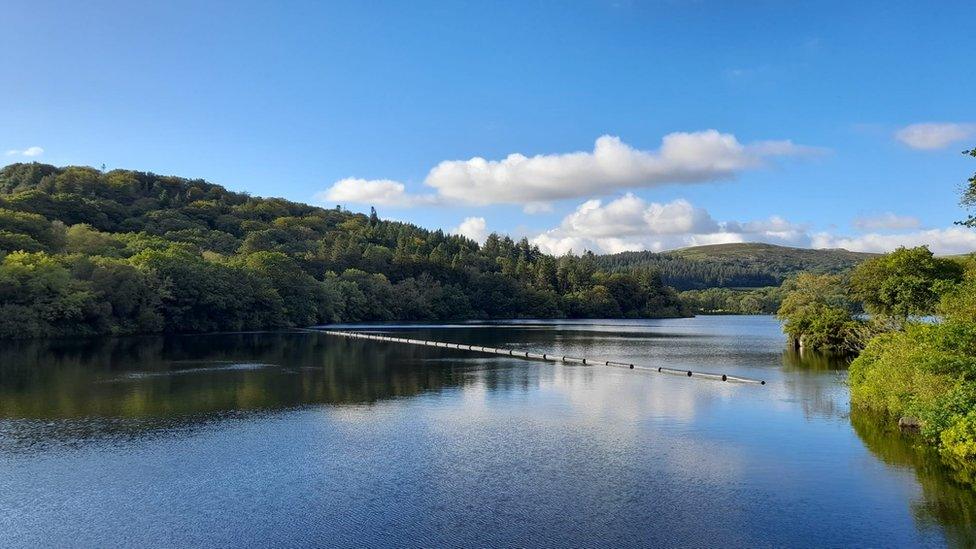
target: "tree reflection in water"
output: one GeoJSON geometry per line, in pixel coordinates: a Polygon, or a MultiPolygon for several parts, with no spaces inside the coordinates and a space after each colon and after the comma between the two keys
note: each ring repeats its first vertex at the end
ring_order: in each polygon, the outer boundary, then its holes
{"type": "MultiPolygon", "coordinates": [[[[436,361],[430,349],[345,340],[311,333],[249,333],[185,336],[159,336],[16,342],[0,346],[0,419],[0,448],[99,436],[136,436],[147,431],[200,425],[245,414],[278,410],[313,404],[368,404],[381,400],[415,395],[464,384],[470,360],[436,361]]],[[[435,350],[451,357],[461,351],[435,350]]]]}
{"type": "Polygon", "coordinates": [[[830,392],[822,382],[814,381],[813,377],[836,374],[839,384],[846,384],[846,370],[850,361],[849,357],[806,351],[802,352],[791,348],[783,352],[783,368],[801,374],[789,378],[788,384],[798,400],[804,402],[805,411],[811,415],[842,417],[847,414],[853,429],[868,450],[887,464],[902,468],[910,468],[914,473],[921,488],[922,498],[912,505],[913,514],[919,527],[942,528],[953,546],[976,547],[976,484],[965,478],[957,478],[958,474],[946,465],[936,451],[916,438],[903,434],[892,420],[864,410],[849,411],[849,394],[846,390],[830,392]]]}
{"type": "Polygon", "coordinates": [[[796,401],[802,405],[806,417],[817,417],[845,418],[848,410],[848,393],[846,387],[846,371],[850,361],[849,357],[829,354],[813,351],[801,351],[788,347],[783,353],[781,362],[784,370],[793,374],[785,378],[785,383],[796,401]],[[825,383],[825,376],[832,378],[832,382],[825,383]]]}
{"type": "Polygon", "coordinates": [[[953,546],[976,547],[976,487],[955,478],[952,470],[947,467],[934,449],[924,445],[914,437],[903,435],[894,423],[869,411],[853,410],[850,416],[851,425],[866,447],[876,456],[887,464],[912,469],[921,488],[922,499],[914,503],[912,507],[915,519],[920,527],[941,527],[953,546]]]}

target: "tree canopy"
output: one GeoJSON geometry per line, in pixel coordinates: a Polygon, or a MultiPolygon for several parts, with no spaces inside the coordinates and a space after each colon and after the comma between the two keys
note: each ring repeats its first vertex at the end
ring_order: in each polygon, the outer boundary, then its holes
{"type": "Polygon", "coordinates": [[[912,316],[923,316],[933,314],[941,292],[962,280],[963,268],[960,262],[949,259],[935,257],[927,247],[921,246],[913,248],[899,248],[891,253],[863,262],[852,271],[850,283],[853,296],[861,301],[868,312],[904,320],[912,316]]]}
{"type": "Polygon", "coordinates": [[[491,234],[482,246],[464,237],[381,219],[374,209],[367,216],[337,208],[322,208],[275,198],[257,198],[204,181],[126,170],[101,171],[86,167],[58,167],[30,162],[0,168],[0,338],[115,333],[205,331],[273,328],[342,321],[595,316],[636,317],[682,316],[688,313],[673,290],[664,285],[657,270],[638,267],[610,273],[598,266],[593,255],[551,257],[523,239],[491,234]]]}

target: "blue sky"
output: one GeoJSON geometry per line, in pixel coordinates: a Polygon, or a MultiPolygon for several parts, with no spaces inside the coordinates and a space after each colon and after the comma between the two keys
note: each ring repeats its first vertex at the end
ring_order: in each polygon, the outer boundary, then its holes
{"type": "Polygon", "coordinates": [[[253,3],[5,2],[0,51],[4,79],[0,97],[0,162],[33,161],[139,169],[211,180],[232,189],[365,211],[374,203],[381,215],[481,237],[487,229],[527,236],[549,251],[661,249],[711,242],[759,240],[804,246],[838,246],[875,251],[924,242],[943,253],[976,250],[976,235],[951,223],[965,215],[957,205],[959,188],[976,166],[959,152],[976,144],[976,68],[969,45],[976,8],[973,3],[618,1],[559,2],[435,2],[253,3]]]}

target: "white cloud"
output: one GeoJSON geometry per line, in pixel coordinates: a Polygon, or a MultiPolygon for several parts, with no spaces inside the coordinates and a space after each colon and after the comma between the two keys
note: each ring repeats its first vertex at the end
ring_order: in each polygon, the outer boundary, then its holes
{"type": "Polygon", "coordinates": [[[976,232],[962,227],[953,227],[944,229],[932,229],[899,234],[882,234],[874,233],[851,237],[836,236],[825,233],[820,233],[813,236],[811,245],[816,248],[844,248],[852,251],[875,252],[887,252],[895,249],[900,246],[913,247],[927,244],[932,252],[942,255],[970,253],[976,251],[976,232]]]}
{"type": "Polygon", "coordinates": [[[976,124],[968,123],[917,123],[899,129],[895,134],[896,139],[914,149],[929,150],[945,148],[953,143],[974,137],[976,137],[976,124]]]}
{"type": "Polygon", "coordinates": [[[403,183],[387,179],[371,180],[356,178],[347,178],[336,182],[328,190],[315,194],[315,199],[321,203],[332,202],[345,203],[350,202],[355,203],[396,207],[407,207],[422,204],[429,204],[435,202],[435,197],[428,195],[415,195],[407,193],[403,183]]]}
{"type": "Polygon", "coordinates": [[[757,220],[740,223],[733,221],[723,223],[724,232],[753,236],[757,241],[772,242],[796,245],[800,245],[809,242],[806,226],[795,224],[777,215],[773,215],[764,220],[757,220]]]}
{"type": "Polygon", "coordinates": [[[862,216],[854,219],[852,223],[856,229],[864,231],[914,229],[920,227],[920,221],[916,217],[910,216],[900,216],[891,212],[887,212],[879,215],[869,216],[862,216]]]}
{"type": "Polygon", "coordinates": [[[627,188],[650,187],[673,183],[698,183],[732,178],[741,171],[761,167],[768,156],[789,156],[812,153],[817,149],[795,145],[790,141],[765,141],[752,144],[741,144],[734,135],[708,130],[694,133],[672,133],[663,138],[661,147],[654,152],[635,149],[614,136],[605,135],[597,139],[591,152],[528,156],[514,153],[501,160],[488,160],[478,157],[467,160],[444,161],[432,169],[425,180],[426,184],[435,188],[442,197],[468,203],[481,204],[537,202],[591,195],[601,195],[627,188]]]}
{"type": "Polygon", "coordinates": [[[719,223],[704,209],[695,207],[686,200],[680,199],[665,203],[649,203],[629,193],[606,204],[599,200],[586,201],[564,218],[558,227],[537,235],[532,241],[543,250],[555,254],[588,250],[601,253],[648,250],[659,251],[689,246],[735,242],[760,241],[791,245],[805,245],[810,242],[805,228],[775,216],[765,220],[719,223]]]}
{"type": "Polygon", "coordinates": [[[479,243],[483,243],[488,236],[487,225],[486,221],[484,217],[467,217],[456,227],[450,231],[453,234],[464,236],[479,243]]]}
{"type": "Polygon", "coordinates": [[[624,189],[661,186],[668,184],[690,184],[731,179],[743,171],[763,167],[769,157],[796,156],[822,153],[823,149],[797,145],[789,140],[740,143],[734,135],[712,129],[698,132],[679,132],[665,135],[658,150],[640,150],[625,143],[617,136],[605,135],[596,139],[593,150],[531,156],[514,153],[500,160],[490,160],[479,157],[442,161],[430,170],[424,181],[425,185],[436,190],[436,196],[407,194],[404,184],[391,180],[343,179],[316,197],[321,200],[358,202],[400,206],[451,202],[480,205],[499,204],[520,204],[526,214],[552,211],[552,200],[607,195],[624,189]]]}
{"type": "MultiPolygon", "coordinates": [[[[899,247],[927,245],[936,254],[958,254],[976,252],[976,231],[961,227],[910,231],[897,234],[876,232],[854,236],[845,236],[823,232],[811,234],[808,227],[774,215],[765,219],[745,221],[716,221],[706,210],[694,206],[686,200],[680,199],[665,203],[648,202],[630,193],[604,204],[601,200],[590,200],[582,203],[562,220],[559,226],[536,235],[530,240],[546,252],[558,255],[570,252],[579,253],[589,250],[599,253],[615,253],[625,251],[661,251],[691,246],[740,242],[763,242],[789,246],[819,248],[843,248],[854,251],[887,252],[899,247]]],[[[912,229],[918,226],[916,218],[886,214],[872,218],[864,218],[861,227],[879,229],[912,229]]]]}
{"type": "Polygon", "coordinates": [[[11,156],[38,157],[44,153],[44,149],[39,146],[32,146],[22,150],[13,149],[6,151],[6,156],[11,156]]]}
{"type": "Polygon", "coordinates": [[[668,234],[712,232],[718,230],[718,226],[705,210],[693,207],[687,200],[680,199],[666,204],[652,203],[648,204],[642,199],[629,193],[624,196],[610,202],[604,206],[600,200],[590,200],[580,205],[575,211],[564,218],[560,228],[567,234],[596,238],[618,236],[632,236],[648,234],[668,234]]]}

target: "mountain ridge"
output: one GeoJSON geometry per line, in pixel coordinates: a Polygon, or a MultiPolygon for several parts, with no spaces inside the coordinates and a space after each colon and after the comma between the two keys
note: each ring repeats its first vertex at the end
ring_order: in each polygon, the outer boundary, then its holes
{"type": "Polygon", "coordinates": [[[848,270],[857,264],[878,254],[837,249],[819,249],[791,247],[757,242],[695,246],[662,252],[638,251],[597,256],[597,263],[608,270],[624,270],[642,267],[658,269],[661,273],[664,283],[679,290],[700,289],[712,287],[733,287],[750,288],[779,285],[787,278],[801,272],[836,273],[848,270]]]}

